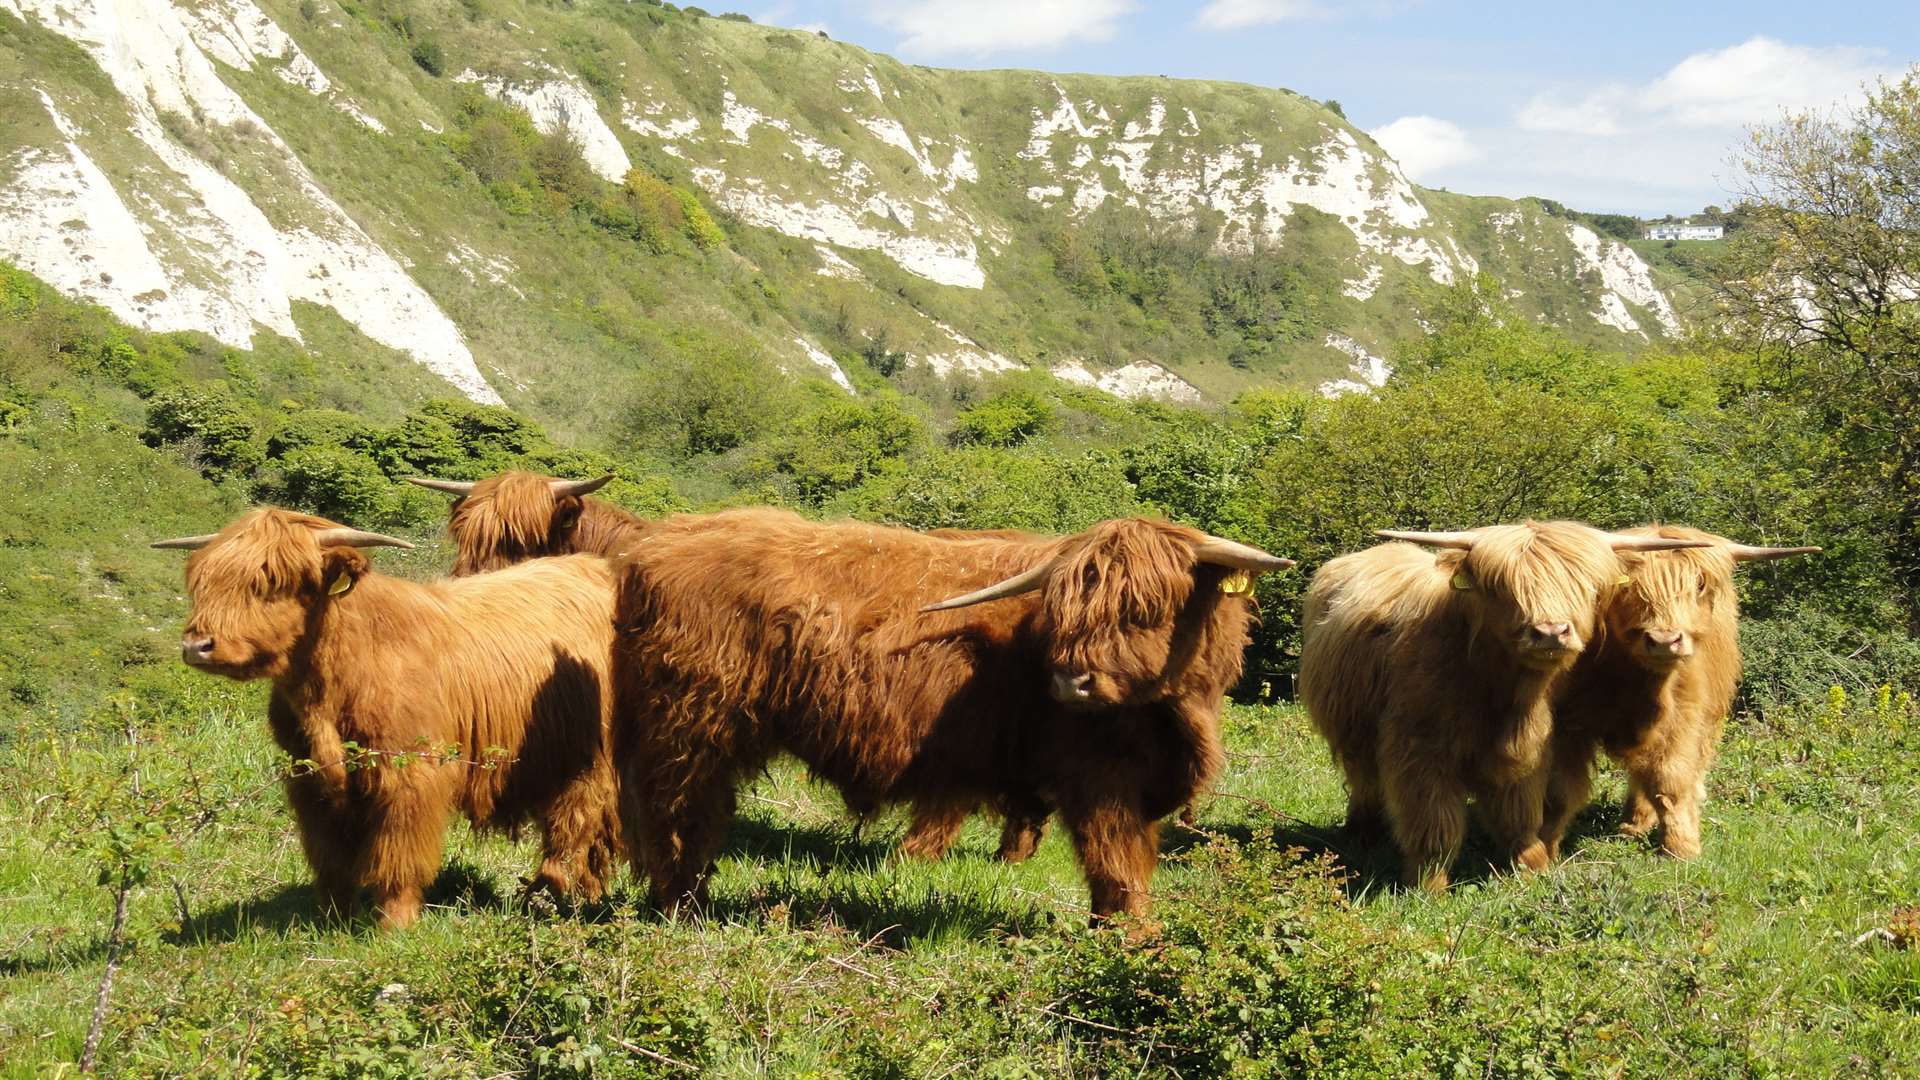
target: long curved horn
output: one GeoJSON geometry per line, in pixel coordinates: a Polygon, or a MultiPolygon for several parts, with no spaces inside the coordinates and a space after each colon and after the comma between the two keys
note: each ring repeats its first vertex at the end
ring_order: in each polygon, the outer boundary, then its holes
{"type": "Polygon", "coordinates": [[[1385,530],[1374,530],[1374,535],[1381,538],[1414,542],[1438,547],[1464,550],[1469,549],[1478,537],[1478,531],[1435,532],[1385,530]]]}
{"type": "Polygon", "coordinates": [[[583,496],[598,490],[614,479],[614,474],[609,473],[598,478],[589,480],[568,480],[556,479],[548,481],[551,490],[555,496],[583,496]]]}
{"type": "Polygon", "coordinates": [[[424,477],[406,477],[406,482],[425,488],[462,496],[469,494],[475,483],[424,477]]]}
{"type": "Polygon", "coordinates": [[[1294,560],[1275,556],[1252,546],[1210,535],[1194,547],[1199,561],[1257,573],[1287,569],[1296,565],[1294,560]]]}
{"type": "Polygon", "coordinates": [[[414,545],[402,539],[346,527],[335,527],[316,531],[314,535],[317,543],[322,546],[389,547],[412,549],[414,545]]]}
{"type": "Polygon", "coordinates": [[[1685,540],[1654,536],[1626,535],[1608,532],[1603,534],[1614,551],[1650,552],[1714,546],[1714,542],[1705,540],[1685,540]]]}
{"type": "Polygon", "coordinates": [[[1821,553],[1823,549],[1816,546],[1786,547],[1762,547],[1731,543],[1727,545],[1735,562],[1773,560],[1797,555],[1821,553]]]}
{"type": "Polygon", "coordinates": [[[1007,579],[969,593],[924,606],[919,610],[923,613],[961,608],[1039,589],[1054,560],[1049,560],[1007,579]]]}
{"type": "Polygon", "coordinates": [[[205,534],[201,535],[166,539],[153,542],[148,546],[155,549],[198,549],[206,546],[216,539],[219,534],[205,534]]]}

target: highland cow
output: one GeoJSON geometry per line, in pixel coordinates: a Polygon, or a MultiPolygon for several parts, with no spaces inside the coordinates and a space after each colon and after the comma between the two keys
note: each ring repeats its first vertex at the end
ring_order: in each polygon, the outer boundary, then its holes
{"type": "Polygon", "coordinates": [[[1740,675],[1737,598],[1733,577],[1738,563],[1820,552],[1818,547],[1751,547],[1696,529],[1667,525],[1624,530],[1625,534],[1704,542],[1704,548],[1622,555],[1627,584],[1610,592],[1601,612],[1603,629],[1599,643],[1581,655],[1556,695],[1552,743],[1554,764],[1542,835],[1550,855],[1556,856],[1568,822],[1589,800],[1593,762],[1599,749],[1626,767],[1629,781],[1622,832],[1639,837],[1660,829],[1662,850],[1678,858],[1694,858],[1700,851],[1700,814],[1705,784],[1740,675]]]}
{"type": "Polygon", "coordinates": [[[440,865],[445,824],[457,808],[478,828],[511,828],[530,820],[542,831],[542,861],[531,883],[564,894],[596,898],[621,843],[607,735],[613,619],[611,570],[603,559],[582,556],[538,560],[494,574],[422,584],[376,573],[358,546],[411,546],[401,540],[353,530],[316,517],[272,508],[251,511],[217,534],[157,542],[156,547],[196,549],[185,567],[191,608],[182,643],[183,660],[197,669],[239,680],[271,679],[269,726],[278,745],[299,763],[284,783],[323,908],[350,913],[360,885],[370,885],[383,927],[411,924],[440,865]]]}
{"type": "Polygon", "coordinates": [[[1467,799],[1476,797],[1489,830],[1519,866],[1544,869],[1549,857],[1541,839],[1553,692],[1593,636],[1599,603],[1622,575],[1617,551],[1700,546],[1700,542],[1610,534],[1573,522],[1527,523],[1456,533],[1378,533],[1444,548],[1438,555],[1408,543],[1389,543],[1335,559],[1317,571],[1307,594],[1299,694],[1345,775],[1349,791],[1348,827],[1362,837],[1386,825],[1401,854],[1406,884],[1444,890],[1465,834],[1467,799]]]}
{"type": "Polygon", "coordinates": [[[612,474],[581,482],[511,470],[478,482],[411,477],[409,483],[458,496],[451,509],[448,530],[456,546],[455,576],[462,576],[504,568],[532,558],[579,553],[612,556],[644,531],[646,522],[607,502],[585,498],[612,480],[612,474]]]}
{"type": "MultiPolygon", "coordinates": [[[[616,555],[644,535],[649,523],[609,503],[585,497],[611,480],[611,475],[585,481],[572,481],[523,472],[507,472],[476,482],[410,477],[410,483],[458,496],[450,512],[448,530],[457,550],[454,574],[463,575],[502,568],[532,557],[576,553],[616,555]]],[[[912,824],[899,849],[910,858],[932,860],[942,857],[977,806],[915,805],[912,824]]],[[[1030,856],[1043,836],[1048,808],[994,806],[1005,822],[996,858],[1016,863],[1030,856]]],[[[934,529],[925,535],[947,539],[1047,540],[1034,534],[1011,530],[980,531],[934,529]]],[[[850,803],[850,808],[863,820],[879,808],[850,803]]]]}
{"type": "Polygon", "coordinates": [[[1105,522],[1077,535],[1050,539],[954,539],[855,523],[818,524],[781,511],[757,509],[658,523],[616,565],[620,591],[615,738],[625,820],[657,905],[697,901],[735,810],[735,787],[779,751],[789,751],[859,806],[902,802],[959,813],[985,802],[1034,815],[1056,807],[1079,853],[1095,918],[1145,911],[1158,821],[1207,786],[1222,760],[1217,720],[1223,694],[1239,675],[1253,605],[1245,593],[1252,574],[1292,565],[1267,553],[1177,525],[1136,519],[1105,522]]]}

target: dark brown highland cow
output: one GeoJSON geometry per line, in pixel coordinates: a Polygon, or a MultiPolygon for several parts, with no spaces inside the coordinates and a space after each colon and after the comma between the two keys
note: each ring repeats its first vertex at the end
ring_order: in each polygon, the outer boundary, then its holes
{"type": "Polygon", "coordinates": [[[186,664],[238,680],[271,679],[270,727],[277,743],[293,758],[314,763],[285,783],[322,904],[341,913],[351,910],[359,885],[371,886],[382,926],[406,926],[418,916],[424,888],[439,870],[446,819],[458,809],[478,827],[507,828],[531,819],[542,830],[543,858],[533,883],[566,894],[597,897],[620,845],[614,781],[607,750],[613,587],[607,562],[590,556],[544,559],[483,576],[421,584],[375,573],[357,547],[410,544],[282,509],[250,511],[217,534],[156,542],[155,547],[196,549],[185,567],[191,610],[181,646],[186,664]]]}
{"type": "MultiPolygon", "coordinates": [[[[532,557],[577,553],[613,556],[638,541],[650,524],[605,501],[586,497],[612,479],[611,475],[579,482],[524,472],[507,472],[476,482],[409,477],[410,483],[458,496],[450,512],[448,530],[457,550],[454,574],[463,575],[502,568],[532,557]]],[[[913,858],[938,859],[945,853],[977,806],[915,804],[912,826],[901,844],[901,852],[913,858]]],[[[1042,838],[1048,810],[996,805],[1005,822],[997,858],[1015,863],[1030,856],[1042,838]]],[[[951,539],[987,538],[1049,542],[1050,538],[1009,530],[973,532],[940,528],[926,535],[951,539]]],[[[849,801],[850,808],[863,818],[879,808],[849,801]]],[[[686,526],[698,519],[682,518],[686,526]]]]}
{"type": "Polygon", "coordinates": [[[1348,828],[1364,835],[1386,824],[1402,855],[1405,883],[1443,890],[1464,837],[1468,798],[1476,797],[1489,829],[1520,867],[1539,870],[1549,863],[1542,832],[1553,693],[1594,635],[1600,603],[1623,575],[1617,551],[1699,547],[1700,541],[1611,534],[1571,522],[1526,523],[1455,533],[1378,533],[1447,549],[1436,554],[1409,543],[1388,543],[1335,559],[1317,571],[1307,594],[1299,694],[1346,776],[1349,792],[1348,828]]]}
{"type": "Polygon", "coordinates": [[[779,751],[791,752],[860,807],[910,800],[918,807],[967,809],[986,802],[1036,813],[1056,806],[1079,852],[1095,917],[1145,911],[1158,819],[1183,805],[1209,782],[1221,760],[1217,718],[1224,691],[1240,674],[1252,604],[1244,594],[1245,575],[1290,566],[1288,561],[1178,525],[1134,519],[1107,522],[1072,537],[953,539],[854,523],[818,524],[778,510],[754,509],[658,523],[616,563],[620,589],[616,757],[637,867],[651,876],[654,902],[669,908],[699,896],[735,809],[735,787],[779,751]]]}
{"type": "Polygon", "coordinates": [[[1627,585],[1611,591],[1603,607],[1601,641],[1581,655],[1555,697],[1554,770],[1542,834],[1550,855],[1557,855],[1567,823],[1588,802],[1595,751],[1602,750],[1627,768],[1629,783],[1622,832],[1643,837],[1659,827],[1663,851],[1683,859],[1700,853],[1700,814],[1705,784],[1740,675],[1737,597],[1732,575],[1739,563],[1820,552],[1819,547],[1752,547],[1692,528],[1668,525],[1623,530],[1626,534],[1699,541],[1709,546],[1658,553],[1622,553],[1627,585]]]}

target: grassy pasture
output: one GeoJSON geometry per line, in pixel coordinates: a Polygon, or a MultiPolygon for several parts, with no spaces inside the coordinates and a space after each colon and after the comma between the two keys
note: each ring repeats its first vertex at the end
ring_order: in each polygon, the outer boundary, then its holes
{"type": "Polygon", "coordinates": [[[97,884],[100,813],[161,821],[165,836],[145,851],[153,876],[135,892],[100,1059],[108,1074],[411,1076],[809,1075],[813,1076],[1409,1074],[1494,1075],[1913,1075],[1920,1070],[1920,952],[1860,936],[1901,924],[1897,909],[1915,900],[1920,721],[1898,699],[1820,702],[1734,723],[1712,785],[1704,858],[1684,865],[1611,833],[1623,784],[1605,781],[1566,863],[1534,878],[1503,874],[1476,841],[1454,891],[1437,898],[1397,890],[1391,851],[1352,849],[1338,830],[1341,783],[1299,710],[1284,705],[1229,708],[1230,765],[1193,829],[1168,824],[1156,886],[1159,935],[1140,945],[1084,927],[1085,896],[1068,842],[1055,828],[1034,860],[1013,868],[993,862],[994,824],[977,819],[944,862],[905,865],[890,856],[905,821],[886,817],[856,830],[831,792],[782,763],[748,789],[705,918],[670,923],[635,909],[638,890],[625,877],[609,902],[568,913],[514,902],[534,844],[456,829],[425,920],[402,934],[319,922],[275,776],[284,765],[263,732],[260,694],[181,672],[156,672],[152,686],[79,723],[11,733],[0,755],[0,1068],[19,1077],[72,1071],[105,961],[112,892],[97,884]]]}

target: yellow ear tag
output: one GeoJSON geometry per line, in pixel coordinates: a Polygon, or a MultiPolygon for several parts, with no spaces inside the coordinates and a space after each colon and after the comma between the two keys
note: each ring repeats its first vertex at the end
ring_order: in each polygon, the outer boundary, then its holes
{"type": "Polygon", "coordinates": [[[342,573],[328,589],[329,596],[337,596],[345,594],[353,587],[355,580],[353,575],[342,573]]]}
{"type": "Polygon", "coordinates": [[[1614,586],[1625,586],[1631,583],[1630,575],[1622,574],[1613,581],[1614,586]]]}
{"type": "Polygon", "coordinates": [[[1237,571],[1221,580],[1219,587],[1221,592],[1232,595],[1242,595],[1250,593],[1253,588],[1253,577],[1248,571],[1237,571]]]}
{"type": "Polygon", "coordinates": [[[1451,580],[1451,586],[1454,590],[1467,591],[1473,589],[1473,579],[1464,571],[1456,571],[1451,580]]]}

